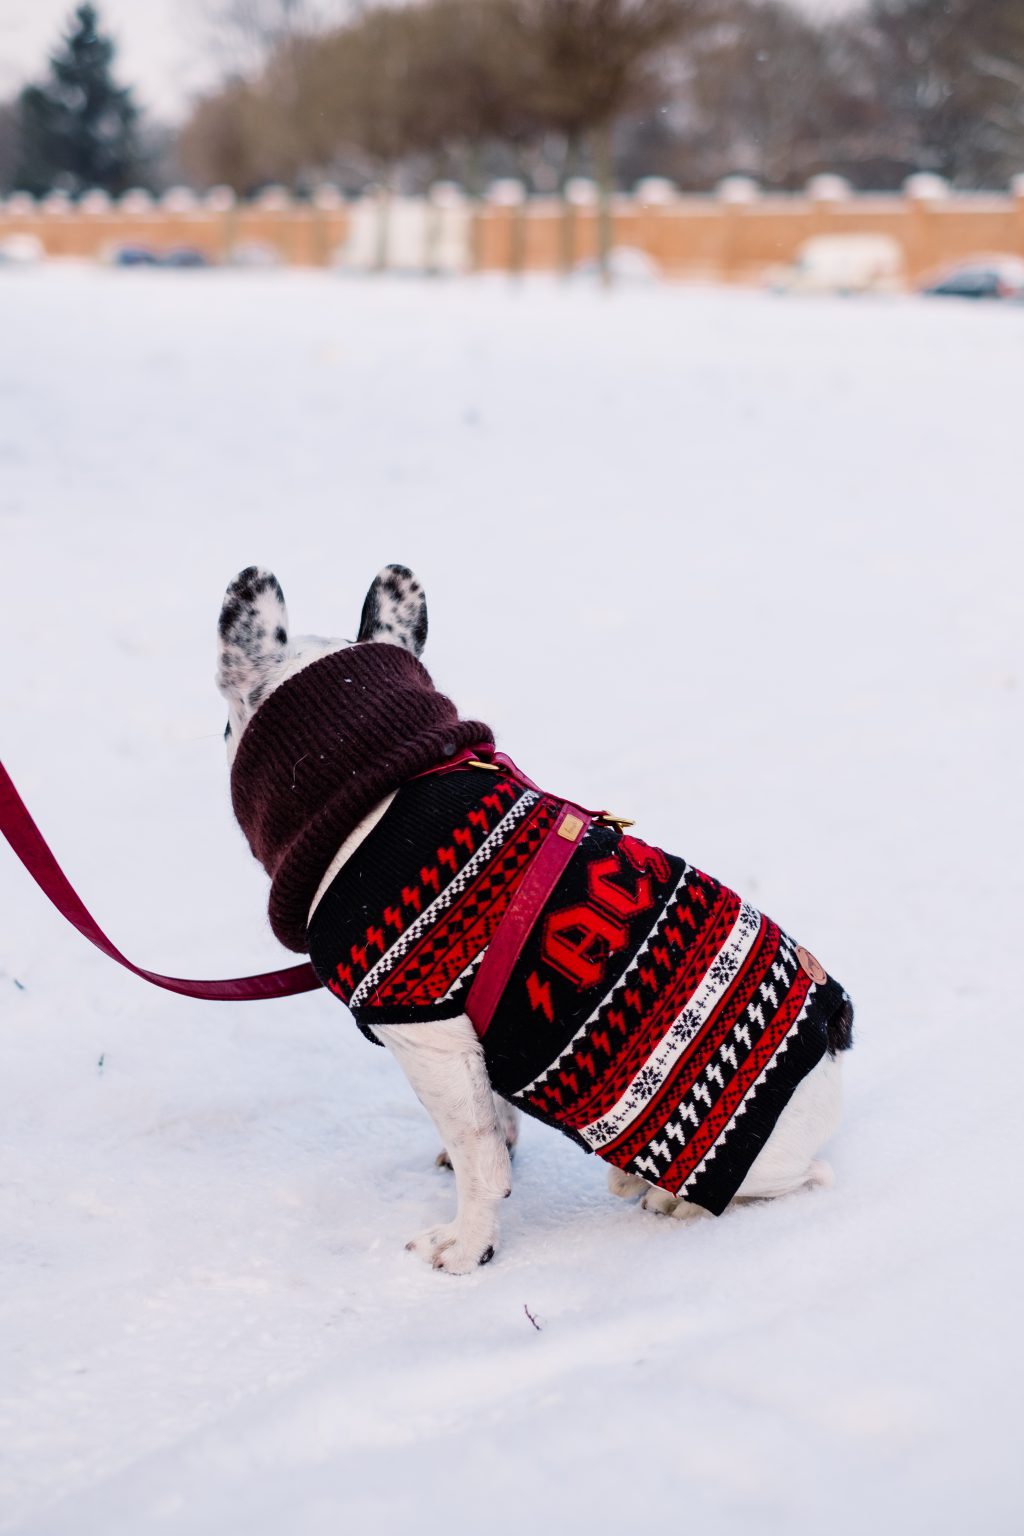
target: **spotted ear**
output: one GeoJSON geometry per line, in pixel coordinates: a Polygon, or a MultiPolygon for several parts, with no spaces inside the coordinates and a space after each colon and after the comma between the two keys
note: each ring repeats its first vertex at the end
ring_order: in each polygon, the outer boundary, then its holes
{"type": "Polygon", "coordinates": [[[419,581],[407,567],[391,563],[377,575],[368,592],[363,606],[358,635],[358,642],[374,641],[399,645],[418,657],[424,648],[427,636],[427,612],[425,598],[419,581]]]}
{"type": "Polygon", "coordinates": [[[217,686],[230,704],[233,722],[241,727],[259,705],[288,655],[288,618],[281,587],[273,573],[252,565],[241,571],[227,589],[220,612],[217,686]]]}

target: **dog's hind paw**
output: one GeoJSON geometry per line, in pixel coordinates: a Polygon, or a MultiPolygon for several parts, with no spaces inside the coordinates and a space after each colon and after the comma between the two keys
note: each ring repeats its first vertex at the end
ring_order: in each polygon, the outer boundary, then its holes
{"type": "Polygon", "coordinates": [[[652,1186],[647,1191],[640,1203],[641,1209],[655,1214],[667,1216],[677,1220],[689,1220],[703,1215],[702,1208],[684,1199],[673,1196],[668,1191],[652,1186]]]}
{"type": "Polygon", "coordinates": [[[830,1164],[822,1159],[815,1159],[809,1164],[806,1183],[808,1187],[832,1188],[835,1184],[835,1174],[830,1164]]]}
{"type": "Polygon", "coordinates": [[[646,1181],[641,1178],[615,1166],[610,1166],[608,1173],[608,1188],[611,1194],[623,1199],[629,1199],[645,1193],[649,1187],[646,1181]]]}
{"type": "Polygon", "coordinates": [[[415,1253],[434,1268],[454,1274],[466,1274],[491,1260],[495,1251],[494,1239],[465,1240],[455,1222],[431,1227],[408,1242],[405,1249],[415,1253]]]}

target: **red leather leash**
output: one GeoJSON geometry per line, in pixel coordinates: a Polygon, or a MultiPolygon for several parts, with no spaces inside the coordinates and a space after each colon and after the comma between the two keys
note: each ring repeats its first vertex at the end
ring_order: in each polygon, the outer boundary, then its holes
{"type": "Polygon", "coordinates": [[[321,985],[309,962],[268,973],[234,979],[199,981],[170,977],[138,967],[122,955],[100,928],[67,879],[27,810],[5,768],[0,762],[0,829],[29,873],[56,908],[82,935],[113,960],[141,978],[163,989],[187,996],[212,1000],[245,1001],[285,997],[312,991],[321,985]]]}
{"type": "MultiPolygon", "coordinates": [[[[207,981],[171,977],[137,966],[126,958],[106,936],[67,879],[24,804],[4,766],[0,762],[0,830],[36,883],[60,913],[88,940],[118,964],[153,985],[178,994],[207,1000],[248,1001],[287,997],[315,990],[322,984],[309,962],[247,977],[207,981]]],[[[563,802],[549,834],[538,851],[495,932],[468,994],[467,1011],[479,1035],[486,1032],[504,987],[535,920],[592,821],[620,822],[604,812],[590,812],[570,802],[563,802]]],[[[465,750],[446,763],[429,769],[416,777],[434,776],[475,765],[506,773],[527,789],[539,789],[506,755],[488,746],[465,750]]]]}

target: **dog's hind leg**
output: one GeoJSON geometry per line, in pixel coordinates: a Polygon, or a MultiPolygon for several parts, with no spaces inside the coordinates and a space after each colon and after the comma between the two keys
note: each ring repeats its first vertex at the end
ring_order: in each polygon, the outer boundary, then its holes
{"type": "MultiPolygon", "coordinates": [[[[799,1085],[735,1196],[738,1201],[772,1199],[806,1188],[829,1188],[835,1180],[830,1165],[817,1155],[837,1127],[841,1116],[841,1063],[834,1054],[827,1054],[799,1085]]],[[[609,1190],[624,1199],[640,1195],[642,1210],[679,1219],[702,1216],[702,1208],[655,1186],[642,1179],[613,1167],[609,1172],[609,1190]]]]}
{"type": "Polygon", "coordinates": [[[412,1239],[406,1246],[436,1268],[453,1273],[466,1273],[493,1258],[498,1238],[497,1211],[501,1200],[511,1193],[511,1166],[505,1131],[499,1121],[480,1042],[468,1018],[462,1017],[421,1024],[378,1026],[374,1033],[396,1056],[445,1143],[456,1180],[457,1212],[454,1221],[431,1228],[412,1239]]]}
{"type": "Polygon", "coordinates": [[[833,1181],[832,1169],[817,1155],[838,1126],[842,1109],[840,1059],[828,1053],[800,1083],[779,1118],[771,1134],[737,1192],[737,1199],[771,1199],[808,1187],[829,1187],[833,1181]]]}

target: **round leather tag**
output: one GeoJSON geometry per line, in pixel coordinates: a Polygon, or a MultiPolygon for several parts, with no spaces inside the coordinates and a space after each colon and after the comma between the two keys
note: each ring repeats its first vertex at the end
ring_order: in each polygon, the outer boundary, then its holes
{"type": "Polygon", "coordinates": [[[796,956],[801,967],[814,983],[820,985],[827,981],[827,973],[813,954],[811,954],[804,946],[798,946],[796,950],[796,956]]]}

